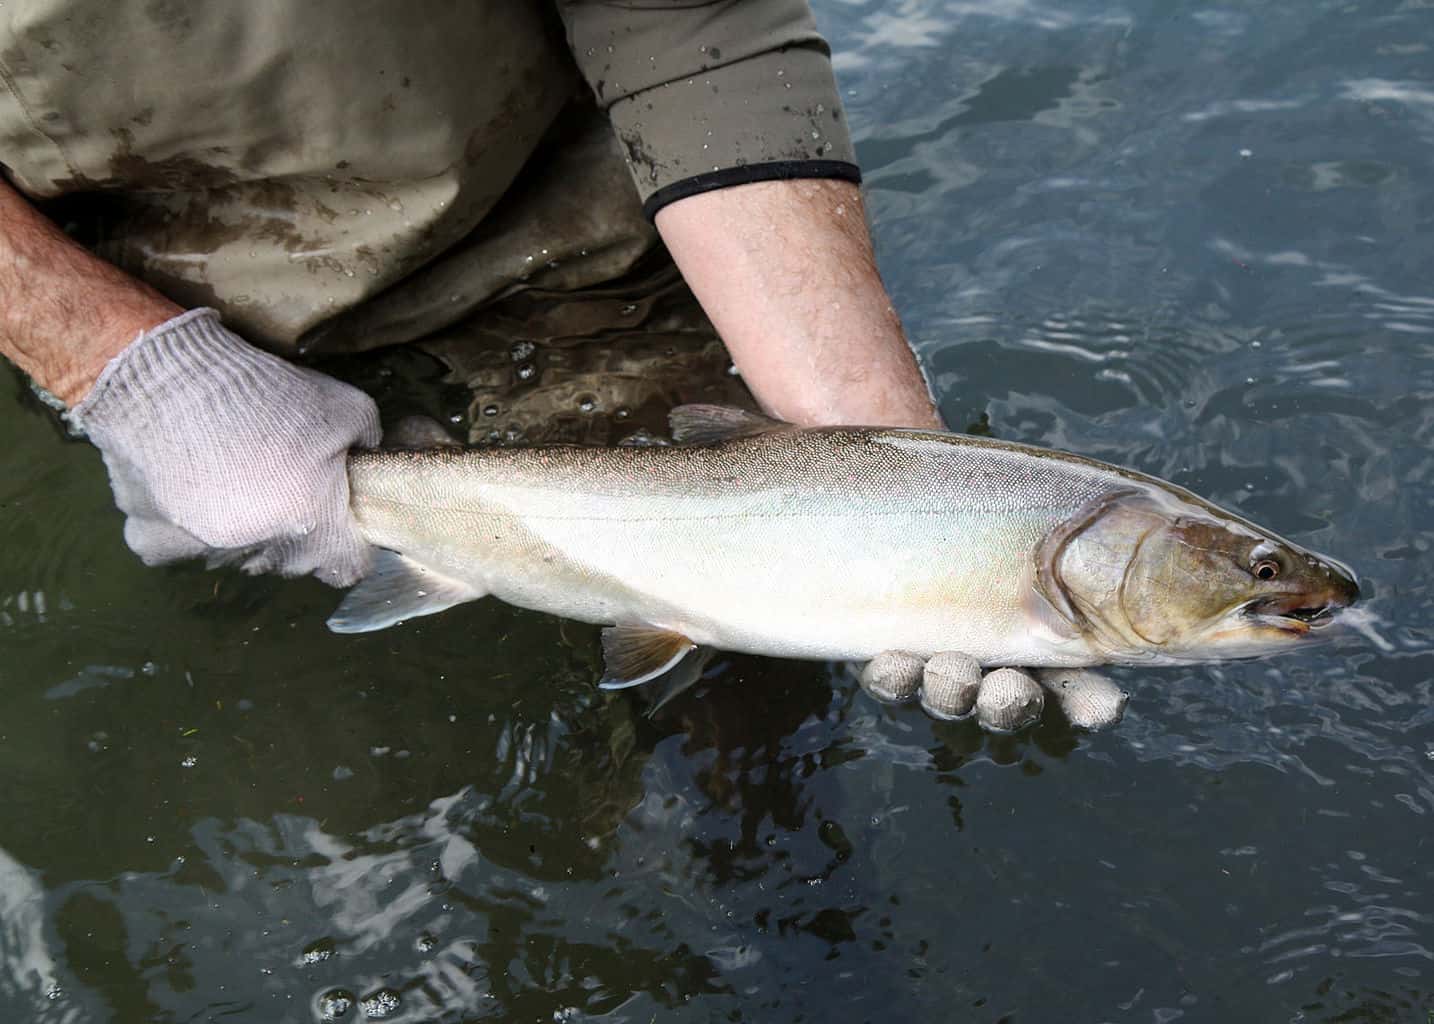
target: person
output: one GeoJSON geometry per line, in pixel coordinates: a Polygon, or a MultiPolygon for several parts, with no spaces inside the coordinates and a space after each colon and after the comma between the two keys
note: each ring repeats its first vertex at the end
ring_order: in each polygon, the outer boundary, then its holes
{"type": "MultiPolygon", "coordinates": [[[[940,417],[875,266],[852,146],[825,44],[804,0],[465,0],[399,13],[381,0],[309,0],[305,4],[32,0],[0,9],[0,352],[58,400],[103,455],[129,546],[149,565],[195,557],[345,586],[363,576],[370,556],[348,512],[347,450],[380,442],[377,408],[363,392],[286,359],[435,339],[496,336],[482,318],[518,294],[557,304],[636,270],[659,236],[759,404],[772,415],[802,425],[851,423],[941,428],[940,417]],[[79,198],[93,236],[82,246],[38,208],[79,198]]],[[[863,670],[862,686],[879,699],[909,699],[919,688],[924,708],[941,717],[974,713],[987,728],[1018,728],[1040,713],[1040,690],[1025,676],[980,677],[973,660],[954,652],[929,666],[905,652],[888,652],[863,670]]],[[[1072,720],[1100,726],[1118,720],[1124,697],[1112,684],[1064,681],[1054,693],[1072,720]]]]}
{"type": "Polygon", "coordinates": [[[659,235],[757,401],[771,414],[799,424],[859,423],[939,427],[939,417],[874,264],[851,143],[826,48],[804,0],[672,0],[641,4],[574,0],[468,0],[399,13],[377,0],[316,0],[300,5],[38,0],[0,10],[0,309],[0,352],[61,401],[104,458],[129,545],[148,565],[195,557],[346,586],[363,574],[367,555],[349,516],[344,452],[380,441],[376,407],[365,394],[284,358],[359,350],[431,337],[516,291],[573,292],[627,272],[659,235]],[[102,213],[103,235],[84,247],[45,217],[39,206],[79,195],[102,213]]]}

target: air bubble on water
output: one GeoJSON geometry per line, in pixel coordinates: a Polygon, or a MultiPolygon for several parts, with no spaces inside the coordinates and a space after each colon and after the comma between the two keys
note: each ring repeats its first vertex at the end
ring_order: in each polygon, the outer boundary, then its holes
{"type": "Polygon", "coordinates": [[[584,398],[579,401],[578,406],[579,410],[585,413],[592,413],[596,408],[596,401],[591,398],[584,398]]]}
{"type": "Polygon", "coordinates": [[[300,958],[301,963],[305,965],[312,965],[329,960],[335,953],[333,941],[326,938],[313,942],[302,951],[300,958]]]}
{"type": "Polygon", "coordinates": [[[350,767],[343,765],[337,765],[333,771],[332,776],[335,781],[344,781],[353,777],[355,773],[350,767]]]}
{"type": "Polygon", "coordinates": [[[140,671],[144,675],[154,677],[158,671],[157,665],[151,661],[146,661],[141,667],[140,671]]]}
{"type": "Polygon", "coordinates": [[[196,766],[198,762],[197,757],[192,754],[184,757],[180,763],[183,768],[192,768],[196,766]]]}
{"type": "Polygon", "coordinates": [[[397,1012],[401,1003],[399,994],[391,989],[382,989],[361,1000],[360,1006],[365,1016],[371,1019],[385,1019],[397,1012]]]}
{"type": "Polygon", "coordinates": [[[57,984],[53,984],[46,990],[45,995],[47,1000],[54,1001],[63,997],[65,991],[57,984]]]}
{"type": "Polygon", "coordinates": [[[631,411],[626,407],[620,407],[614,411],[614,417],[619,420],[626,419],[631,415],[631,411]]]}
{"type": "Polygon", "coordinates": [[[1247,385],[1254,385],[1256,382],[1256,377],[1248,377],[1244,380],[1247,385]]]}
{"type": "Polygon", "coordinates": [[[416,943],[416,947],[420,952],[427,953],[432,951],[437,945],[437,938],[432,933],[424,932],[418,936],[416,943]]]}
{"type": "Polygon", "coordinates": [[[371,757],[382,757],[388,755],[392,749],[387,746],[372,746],[369,752],[371,757]]]}
{"type": "Polygon", "coordinates": [[[487,417],[492,417],[497,415],[499,411],[498,405],[490,404],[482,408],[482,414],[487,417]]]}
{"type": "Polygon", "coordinates": [[[464,417],[462,413],[454,413],[448,417],[449,421],[454,424],[462,424],[464,417]]]}
{"type": "Polygon", "coordinates": [[[317,1002],[317,1008],[320,1019],[326,1022],[338,1021],[347,1016],[357,1000],[353,994],[343,989],[334,989],[319,995],[317,1002]]]}
{"type": "Polygon", "coordinates": [[[1239,157],[1247,159],[1253,156],[1253,151],[1248,148],[1243,148],[1239,150],[1239,157]]]}
{"type": "Polygon", "coordinates": [[[510,351],[510,355],[513,361],[518,362],[525,360],[532,356],[536,350],[536,345],[530,341],[520,341],[511,346],[510,351]]]}
{"type": "Polygon", "coordinates": [[[536,367],[531,363],[522,363],[516,369],[515,373],[519,380],[527,381],[533,378],[536,373],[536,367]]]}

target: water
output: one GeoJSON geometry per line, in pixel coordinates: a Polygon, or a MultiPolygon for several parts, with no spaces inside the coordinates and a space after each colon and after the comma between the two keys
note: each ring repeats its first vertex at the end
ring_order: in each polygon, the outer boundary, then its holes
{"type": "Polygon", "coordinates": [[[1160,474],[1358,566],[1368,595],[1366,625],[1318,651],[1260,663],[1116,674],[1133,695],[1124,723],[1094,736],[1050,724],[1011,739],[871,704],[841,667],[727,657],[696,692],[648,720],[633,695],[597,693],[595,630],[484,602],[369,637],[333,637],[322,628],[335,596],[320,585],[140,566],[124,551],[97,454],[65,440],[16,383],[0,402],[0,666],[0,821],[0,1018],[43,1022],[225,1020],[501,1020],[1425,1021],[1434,1010],[1434,717],[1430,694],[1434,385],[1434,9],[1427,1],[1260,4],[831,1],[820,6],[866,166],[883,269],[954,425],[1082,452],[1160,474]]]}

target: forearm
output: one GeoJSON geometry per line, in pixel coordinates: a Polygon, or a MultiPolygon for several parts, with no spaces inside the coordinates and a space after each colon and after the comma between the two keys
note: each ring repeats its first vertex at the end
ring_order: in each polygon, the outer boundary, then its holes
{"type": "Polygon", "coordinates": [[[4,182],[0,180],[0,352],[71,408],[84,398],[109,359],[125,348],[140,332],[159,325],[180,312],[182,308],[76,244],[4,182]]]}
{"type": "Polygon", "coordinates": [[[847,424],[941,427],[940,420],[875,265],[859,188],[845,181],[815,179],[761,182],[703,193],[673,202],[659,210],[655,224],[683,274],[720,334],[750,390],[768,412],[798,425],[847,424]]]}

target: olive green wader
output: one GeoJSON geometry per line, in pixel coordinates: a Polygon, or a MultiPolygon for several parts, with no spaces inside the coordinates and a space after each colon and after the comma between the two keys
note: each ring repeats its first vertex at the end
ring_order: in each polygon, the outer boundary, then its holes
{"type": "Polygon", "coordinates": [[[398,5],[367,0],[204,2],[200,0],[30,0],[0,6],[0,158],[12,183],[37,202],[80,195],[102,226],[96,251],[184,305],[213,305],[247,339],[283,354],[318,356],[421,340],[475,390],[472,436],[551,436],[545,425],[566,421],[568,435],[607,440],[581,427],[581,413],[670,406],[676,399],[732,398],[741,386],[726,375],[726,356],[669,263],[658,254],[650,217],[665,202],[711,188],[778,177],[857,177],[826,50],[803,0],[628,0],[622,3],[489,0],[398,5]]]}

